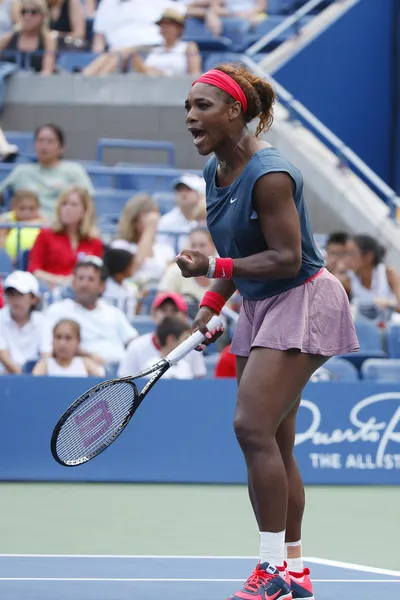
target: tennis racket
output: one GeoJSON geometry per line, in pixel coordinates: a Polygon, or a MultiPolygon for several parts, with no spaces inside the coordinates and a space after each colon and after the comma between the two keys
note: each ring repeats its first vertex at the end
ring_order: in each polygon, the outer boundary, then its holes
{"type": "MultiPolygon", "coordinates": [[[[58,422],[54,429],[51,440],[51,451],[55,460],[63,466],[70,467],[81,465],[96,457],[115,441],[125,428],[149,391],[171,366],[176,364],[200,344],[204,341],[204,336],[200,331],[196,331],[175,349],[163,359],[135,376],[109,380],[103,382],[91,388],[70,405],[58,422]],[[144,386],[140,393],[134,380],[155,373],[144,386]]],[[[213,316],[208,323],[209,331],[223,325],[218,316],[213,316]]]]}

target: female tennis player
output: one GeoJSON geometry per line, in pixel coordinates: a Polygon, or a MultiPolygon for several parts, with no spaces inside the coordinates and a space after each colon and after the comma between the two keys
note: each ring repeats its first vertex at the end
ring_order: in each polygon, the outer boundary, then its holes
{"type": "Polygon", "coordinates": [[[293,453],[297,412],[302,391],[312,374],[331,356],[358,350],[358,344],[345,291],[341,283],[323,267],[323,260],[315,246],[303,194],[302,174],[274,148],[258,137],[272,125],[274,93],[270,85],[240,66],[223,65],[206,73],[194,82],[186,102],[186,124],[200,155],[214,154],[204,169],[207,191],[207,223],[220,258],[208,257],[196,251],[184,250],[176,259],[184,277],[206,276],[215,280],[204,296],[194,323],[212,342],[221,332],[208,332],[206,326],[211,316],[218,313],[237,288],[244,299],[230,350],[237,356],[238,394],[234,428],[247,464],[250,497],[260,532],[260,562],[242,590],[233,595],[232,599],[288,600],[294,598],[314,599],[308,570],[304,568],[301,555],[301,527],[305,501],[303,485],[293,453]],[[258,117],[259,121],[254,137],[246,125],[258,117]]]}

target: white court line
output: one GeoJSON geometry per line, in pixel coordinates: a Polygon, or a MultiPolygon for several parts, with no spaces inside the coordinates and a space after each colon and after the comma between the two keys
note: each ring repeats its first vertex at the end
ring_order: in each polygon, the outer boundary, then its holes
{"type": "MultiPolygon", "coordinates": [[[[152,583],[156,582],[169,583],[167,582],[192,583],[208,583],[243,582],[243,579],[204,579],[182,578],[72,578],[53,578],[49,577],[43,578],[19,577],[0,577],[0,581],[51,582],[147,582],[152,583]]],[[[318,583],[395,583],[400,584],[400,580],[381,580],[340,579],[313,579],[313,582],[318,583]]]]}
{"type": "MultiPolygon", "coordinates": [[[[259,556],[217,556],[191,555],[187,556],[181,555],[95,555],[51,554],[0,554],[0,558],[38,558],[61,559],[69,558],[74,559],[115,559],[119,560],[124,559],[150,559],[173,560],[258,560],[259,556]]],[[[361,572],[365,572],[396,577],[400,577],[400,571],[392,570],[357,564],[313,557],[304,557],[304,561],[316,564],[351,570],[357,570],[361,572]]]]}
{"type": "Polygon", "coordinates": [[[313,557],[304,558],[304,561],[322,565],[345,569],[354,570],[376,574],[387,575],[396,577],[400,577],[400,571],[386,569],[344,562],[326,559],[315,558],[313,557]]]}

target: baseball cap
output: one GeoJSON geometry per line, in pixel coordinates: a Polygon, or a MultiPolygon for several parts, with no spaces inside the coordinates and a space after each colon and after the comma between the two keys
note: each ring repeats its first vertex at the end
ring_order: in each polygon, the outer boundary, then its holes
{"type": "Polygon", "coordinates": [[[206,186],[205,182],[203,178],[195,174],[189,173],[184,174],[173,182],[173,186],[175,190],[178,185],[182,184],[186,186],[190,189],[195,191],[201,195],[205,195],[206,191],[206,186]]]}
{"type": "Polygon", "coordinates": [[[187,304],[184,298],[180,294],[172,292],[165,292],[158,295],[153,302],[153,308],[156,309],[160,307],[166,300],[172,300],[177,307],[180,312],[187,313],[188,309],[187,304]]]}
{"type": "Polygon", "coordinates": [[[35,276],[28,272],[22,271],[14,271],[5,279],[3,287],[4,287],[4,291],[11,288],[16,290],[22,294],[26,294],[31,293],[38,297],[40,296],[39,287],[39,283],[35,276]]]}

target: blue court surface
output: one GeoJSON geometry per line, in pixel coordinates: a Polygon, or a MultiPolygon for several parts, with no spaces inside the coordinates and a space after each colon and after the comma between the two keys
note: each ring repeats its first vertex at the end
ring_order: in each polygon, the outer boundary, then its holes
{"type": "MultiPolygon", "coordinates": [[[[255,566],[257,559],[253,557],[208,557],[138,556],[0,555],[0,600],[174,600],[186,598],[192,600],[223,600],[240,588],[255,566]]],[[[314,558],[305,559],[312,572],[316,600],[370,600],[400,598],[400,572],[343,563],[314,558]]]]}

